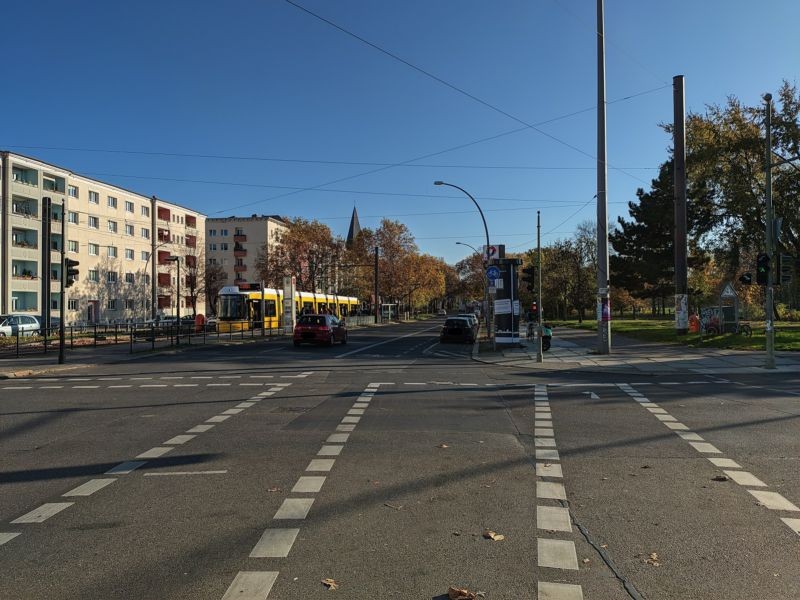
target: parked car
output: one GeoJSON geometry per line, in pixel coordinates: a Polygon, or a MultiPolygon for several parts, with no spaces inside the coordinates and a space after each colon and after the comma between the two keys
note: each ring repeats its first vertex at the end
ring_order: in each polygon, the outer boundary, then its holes
{"type": "Polygon", "coordinates": [[[456,316],[460,317],[464,317],[469,319],[473,326],[477,328],[479,325],[479,321],[477,316],[473,313],[460,313],[456,316]]]}
{"type": "Polygon", "coordinates": [[[440,342],[445,343],[450,341],[466,343],[473,344],[476,338],[477,328],[473,326],[471,320],[465,317],[448,317],[442,329],[440,336],[440,342]]]}
{"type": "Polygon", "coordinates": [[[20,314],[9,314],[7,315],[0,315],[0,337],[21,335],[22,336],[30,336],[37,335],[41,327],[40,323],[35,316],[20,314]]]}
{"type": "Polygon", "coordinates": [[[447,315],[447,311],[444,309],[439,309],[436,314],[439,316],[445,316],[447,315]]]}
{"type": "Polygon", "coordinates": [[[300,346],[301,343],[306,343],[332,345],[336,341],[346,344],[348,335],[344,319],[340,320],[336,317],[332,315],[303,315],[299,317],[293,332],[293,342],[295,346],[300,346]]]}

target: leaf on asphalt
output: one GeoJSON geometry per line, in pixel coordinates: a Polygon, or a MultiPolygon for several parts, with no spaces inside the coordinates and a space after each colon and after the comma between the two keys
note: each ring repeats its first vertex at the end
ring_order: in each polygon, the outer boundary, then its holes
{"type": "Polygon", "coordinates": [[[390,503],[386,502],[388,503],[384,503],[384,506],[391,508],[398,511],[402,510],[403,506],[404,505],[397,505],[390,503]]]}
{"type": "Polygon", "coordinates": [[[328,590],[334,590],[338,589],[338,584],[334,579],[330,578],[328,578],[321,580],[321,582],[328,590]]]}
{"type": "Polygon", "coordinates": [[[477,594],[470,591],[466,588],[458,588],[450,586],[448,590],[448,600],[477,600],[477,594]]]}
{"type": "Polygon", "coordinates": [[[585,564],[587,564],[591,561],[590,560],[589,558],[585,558],[581,561],[585,564]]]}
{"type": "Polygon", "coordinates": [[[443,448],[448,448],[450,447],[446,444],[442,443],[443,444],[440,444],[436,447],[438,448],[445,449],[443,448]]]}
{"type": "Polygon", "coordinates": [[[608,548],[608,544],[601,544],[601,546],[600,547],[605,549],[608,548]]]}
{"type": "Polygon", "coordinates": [[[499,534],[494,531],[486,529],[483,533],[483,537],[486,539],[490,539],[494,541],[501,541],[505,539],[505,535],[499,534]]]}
{"type": "Polygon", "coordinates": [[[271,487],[266,491],[271,492],[280,492],[283,490],[279,487],[271,487]]]}
{"type": "Polygon", "coordinates": [[[648,558],[645,562],[653,566],[657,567],[661,566],[658,555],[656,552],[651,552],[653,553],[650,553],[648,558]]]}
{"type": "Polygon", "coordinates": [[[728,476],[724,475],[718,475],[714,477],[713,476],[712,481],[716,481],[721,482],[729,481],[730,479],[728,476]]]}

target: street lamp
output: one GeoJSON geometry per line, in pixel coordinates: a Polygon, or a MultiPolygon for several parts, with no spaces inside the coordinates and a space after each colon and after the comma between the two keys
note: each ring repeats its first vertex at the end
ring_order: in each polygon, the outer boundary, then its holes
{"type": "Polygon", "coordinates": [[[177,266],[177,287],[176,310],[177,324],[176,341],[176,345],[180,344],[181,315],[180,310],[180,256],[171,255],[166,260],[170,262],[174,262],[177,266]]]}
{"type": "MultiPolygon", "coordinates": [[[[472,200],[479,212],[483,222],[485,232],[486,244],[486,253],[484,256],[484,267],[488,261],[488,256],[490,249],[490,245],[488,227],[486,223],[485,217],[481,208],[473,196],[459,186],[449,183],[441,181],[435,181],[434,184],[438,186],[445,185],[459,190],[472,200]]],[[[489,316],[488,288],[485,286],[484,300],[485,314],[487,329],[487,335],[490,335],[491,327],[489,316]]]]}

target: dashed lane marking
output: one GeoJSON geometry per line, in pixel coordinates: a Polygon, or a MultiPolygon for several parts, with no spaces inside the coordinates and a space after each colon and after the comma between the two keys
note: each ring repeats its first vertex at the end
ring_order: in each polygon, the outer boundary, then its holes
{"type": "Polygon", "coordinates": [[[327,472],[331,470],[334,464],[335,460],[333,459],[312,459],[306,469],[306,471],[317,472],[327,472]]]}
{"type": "Polygon", "coordinates": [[[201,424],[203,425],[198,425],[188,430],[187,429],[187,433],[202,433],[208,431],[216,425],[210,424],[201,424]]]}
{"type": "Polygon", "coordinates": [[[20,533],[16,532],[0,532],[0,545],[3,545],[20,535],[20,533]]]}
{"type": "Polygon", "coordinates": [[[169,476],[185,476],[206,475],[227,474],[229,470],[207,470],[205,471],[184,471],[162,472],[152,472],[143,474],[146,477],[169,476]]]}
{"type": "Polygon", "coordinates": [[[568,584],[544,582],[539,582],[538,595],[538,600],[584,600],[581,586],[572,584],[568,584]]]}
{"type": "Polygon", "coordinates": [[[146,461],[128,461],[119,464],[108,471],[104,474],[111,475],[121,475],[128,474],[146,464],[146,461]]]}
{"type": "Polygon", "coordinates": [[[560,569],[578,570],[578,564],[575,546],[573,541],[544,538],[539,537],[537,546],[538,566],[560,569]]]}
{"type": "Polygon", "coordinates": [[[800,509],[780,494],[776,492],[757,490],[750,490],[746,490],[757,499],[765,507],[772,510],[798,512],[800,509]]]}
{"type": "Polygon", "coordinates": [[[154,447],[134,457],[139,459],[143,458],[146,459],[159,458],[174,449],[171,447],[154,447]]]}
{"type": "Polygon", "coordinates": [[[338,445],[324,445],[317,454],[319,456],[339,456],[344,446],[338,445]]]}
{"type": "Polygon", "coordinates": [[[537,506],[537,528],[542,530],[553,531],[572,532],[571,521],[568,509],[563,507],[537,506]]]}
{"type": "Polygon", "coordinates": [[[293,493],[316,493],[320,491],[326,479],[326,476],[301,476],[291,491],[293,493]]]}
{"type": "Polygon", "coordinates": [[[287,498],[275,514],[274,519],[299,520],[305,519],[313,504],[315,498],[287,498]]]}
{"type": "Polygon", "coordinates": [[[740,469],[741,467],[739,464],[731,459],[725,458],[707,458],[711,463],[718,467],[725,468],[731,468],[740,469]]]}
{"type": "Polygon", "coordinates": [[[114,478],[107,478],[105,479],[93,479],[83,484],[64,494],[63,497],[84,496],[89,496],[118,480],[114,478]]]}
{"type": "Polygon", "coordinates": [[[761,487],[768,487],[765,483],[756,477],[751,473],[745,471],[723,470],[723,473],[736,483],[742,486],[761,487]]]}
{"type": "Polygon", "coordinates": [[[800,536],[800,519],[794,518],[782,518],[781,520],[791,529],[800,536]]]}
{"type": "Polygon", "coordinates": [[[205,423],[220,423],[230,418],[230,415],[219,415],[211,417],[205,421],[207,422],[205,423]]]}
{"type": "Polygon", "coordinates": [[[566,492],[563,484],[557,482],[537,481],[536,484],[536,494],[537,498],[541,498],[559,500],[566,500],[566,492]]]}
{"type": "Polygon", "coordinates": [[[296,538],[299,533],[299,528],[272,528],[265,531],[249,555],[250,558],[283,558],[287,557],[296,538]]]}
{"type": "Polygon", "coordinates": [[[195,438],[197,435],[189,434],[181,434],[174,437],[164,442],[165,445],[181,445],[195,438]]]}
{"type": "Polygon", "coordinates": [[[278,572],[240,571],[236,576],[221,600],[265,600],[268,596],[278,576],[278,572]]]}
{"type": "Polygon", "coordinates": [[[47,503],[14,520],[11,521],[12,524],[35,523],[41,523],[58,513],[73,505],[73,502],[64,502],[60,503],[47,503]]]}

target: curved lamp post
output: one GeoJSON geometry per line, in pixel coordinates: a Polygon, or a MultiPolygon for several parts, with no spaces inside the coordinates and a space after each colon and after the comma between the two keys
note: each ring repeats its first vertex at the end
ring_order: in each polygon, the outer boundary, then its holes
{"type": "MultiPolygon", "coordinates": [[[[482,210],[475,198],[464,189],[456,185],[438,180],[433,183],[438,186],[442,185],[454,188],[465,194],[475,205],[479,212],[484,225],[486,244],[486,253],[484,256],[484,265],[486,266],[488,260],[488,256],[490,244],[488,227],[482,210]]],[[[488,288],[485,286],[484,300],[485,310],[485,314],[487,329],[487,335],[490,335],[491,330],[489,316],[488,288]]]]}

